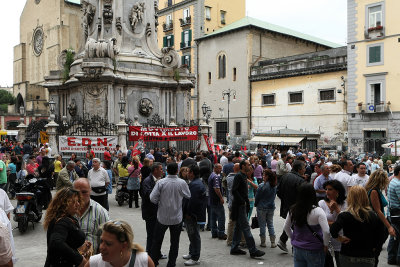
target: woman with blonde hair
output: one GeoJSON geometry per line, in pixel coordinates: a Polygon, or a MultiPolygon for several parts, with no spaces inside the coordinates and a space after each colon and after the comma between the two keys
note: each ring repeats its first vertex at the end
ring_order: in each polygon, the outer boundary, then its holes
{"type": "Polygon", "coordinates": [[[389,182],[386,171],[379,169],[372,173],[365,187],[368,195],[370,204],[373,210],[374,210],[385,227],[384,230],[384,234],[381,239],[379,245],[375,251],[375,266],[377,266],[379,257],[382,247],[386,240],[389,234],[394,237],[396,236],[396,232],[387,219],[386,220],[384,209],[388,204],[388,202],[382,193],[382,191],[386,189],[389,182]]]}
{"type": "Polygon", "coordinates": [[[100,247],[100,254],[92,256],[85,266],[86,267],[105,267],[109,266],[118,267],[130,266],[141,267],[154,267],[153,261],[139,244],[133,242],[134,236],[131,226],[126,222],[121,220],[111,221],[107,222],[102,225],[102,231],[100,247]]]}
{"type": "Polygon", "coordinates": [[[190,183],[189,182],[188,176],[189,172],[190,169],[187,167],[181,167],[179,171],[178,177],[186,181],[186,183],[190,183]]]}
{"type": "Polygon", "coordinates": [[[330,166],[331,172],[329,176],[333,179],[331,180],[335,179],[336,174],[340,172],[342,169],[340,165],[336,164],[333,164],[330,166]]]}
{"type": "Polygon", "coordinates": [[[340,252],[340,267],[352,266],[373,267],[375,264],[375,254],[374,252],[377,248],[383,233],[383,228],[377,215],[370,207],[368,197],[365,188],[357,185],[350,188],[348,192],[347,199],[348,207],[346,211],[340,213],[335,221],[331,226],[330,230],[332,237],[338,239],[342,244],[340,252]],[[339,235],[340,230],[343,230],[343,235],[339,235]]]}
{"type": "Polygon", "coordinates": [[[47,232],[47,255],[45,265],[45,267],[56,266],[64,267],[69,266],[85,266],[86,260],[83,255],[87,253],[91,246],[90,242],[85,241],[85,233],[81,230],[78,222],[75,217],[79,212],[81,200],[80,192],[71,188],[63,188],[57,192],[57,193],[50,203],[46,212],[43,225],[47,232]]]}

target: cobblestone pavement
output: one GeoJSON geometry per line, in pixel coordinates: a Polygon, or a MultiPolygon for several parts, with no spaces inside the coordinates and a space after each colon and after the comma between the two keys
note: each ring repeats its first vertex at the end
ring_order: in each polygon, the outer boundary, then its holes
{"type": "MultiPolygon", "coordinates": [[[[259,248],[259,228],[252,231],[258,248],[266,252],[263,258],[257,259],[251,259],[248,252],[246,256],[233,256],[229,254],[229,248],[224,241],[211,238],[211,233],[207,231],[201,232],[201,239],[202,245],[200,261],[202,266],[228,266],[232,267],[259,266],[293,266],[293,258],[291,253],[285,254],[278,248],[269,248],[269,241],[267,238],[267,248],[259,248]]],[[[13,231],[18,260],[16,266],[43,266],[46,258],[46,234],[41,223],[36,223],[33,230],[31,224],[26,232],[22,236],[16,228],[13,231]]],[[[141,209],[129,209],[126,204],[120,208],[114,199],[114,195],[110,195],[109,198],[111,219],[120,219],[125,220],[130,223],[134,230],[135,237],[135,241],[144,246],[146,237],[145,224],[141,217],[141,209]]],[[[185,266],[181,255],[188,254],[189,241],[186,232],[182,231],[180,239],[179,255],[177,261],[177,266],[185,266]]],[[[282,233],[284,220],[279,217],[279,208],[280,202],[278,197],[276,203],[277,207],[274,218],[274,224],[277,237],[282,233]]],[[[167,231],[163,242],[162,251],[164,254],[168,254],[169,248],[169,232],[167,231]]],[[[386,244],[381,255],[379,266],[387,266],[386,244]]],[[[167,265],[167,260],[161,260],[159,266],[163,267],[167,265]]],[[[12,221],[13,227],[17,226],[16,222],[12,221]]],[[[12,202],[15,207],[16,202],[14,199],[12,202]]],[[[289,249],[291,245],[288,243],[289,249]]]]}

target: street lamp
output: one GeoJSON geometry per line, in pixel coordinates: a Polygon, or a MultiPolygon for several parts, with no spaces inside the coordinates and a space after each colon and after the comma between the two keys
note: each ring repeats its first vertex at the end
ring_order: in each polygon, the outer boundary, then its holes
{"type": "Polygon", "coordinates": [[[233,101],[236,101],[236,91],[234,90],[229,89],[227,90],[223,90],[222,93],[222,99],[223,103],[225,100],[225,96],[227,97],[228,103],[228,115],[227,130],[228,135],[230,131],[229,131],[230,113],[230,102],[231,96],[233,97],[233,101]]]}
{"type": "MultiPolygon", "coordinates": [[[[210,106],[206,106],[208,105],[204,102],[201,108],[202,108],[202,111],[203,115],[206,119],[207,126],[208,124],[209,126],[209,120],[211,117],[211,115],[212,111],[210,106]]],[[[208,136],[210,135],[209,130],[210,127],[208,127],[208,136]]]]}
{"type": "Polygon", "coordinates": [[[20,110],[20,114],[23,118],[25,111],[25,109],[23,105],[21,105],[19,109],[20,110]]]}
{"type": "Polygon", "coordinates": [[[52,97],[48,103],[49,105],[50,111],[50,115],[55,115],[55,106],[56,104],[52,97]]]}
{"type": "Polygon", "coordinates": [[[120,114],[124,114],[125,112],[126,101],[125,100],[123,97],[121,97],[118,103],[120,108],[120,114]]]}

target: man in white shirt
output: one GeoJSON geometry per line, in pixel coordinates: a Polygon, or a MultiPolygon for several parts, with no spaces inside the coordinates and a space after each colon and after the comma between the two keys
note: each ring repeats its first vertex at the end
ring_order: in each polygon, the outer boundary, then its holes
{"type": "Polygon", "coordinates": [[[365,163],[362,162],[358,164],[356,168],[358,173],[351,176],[352,180],[351,182],[351,186],[359,185],[365,187],[366,183],[367,184],[369,177],[366,173],[367,172],[367,168],[365,164],[365,163]]]}
{"type": "Polygon", "coordinates": [[[227,155],[228,157],[228,152],[223,152],[223,153],[220,159],[220,163],[222,167],[226,164],[228,164],[228,160],[227,155]]]}
{"type": "Polygon", "coordinates": [[[106,190],[106,188],[110,182],[110,179],[106,170],[100,166],[101,161],[97,158],[93,158],[92,161],[92,168],[89,172],[88,175],[88,179],[90,183],[92,190],[90,194],[90,198],[97,202],[104,207],[107,211],[109,210],[108,201],[108,196],[106,190]]]}
{"type": "Polygon", "coordinates": [[[10,218],[10,214],[14,209],[14,208],[11,203],[6,192],[2,189],[0,189],[0,209],[3,209],[9,220],[10,218]]]}
{"type": "Polygon", "coordinates": [[[354,165],[353,164],[351,160],[348,160],[340,162],[342,169],[339,173],[336,174],[335,179],[336,180],[340,181],[343,185],[346,191],[346,197],[347,195],[348,190],[352,185],[352,179],[351,177],[354,165]]]}

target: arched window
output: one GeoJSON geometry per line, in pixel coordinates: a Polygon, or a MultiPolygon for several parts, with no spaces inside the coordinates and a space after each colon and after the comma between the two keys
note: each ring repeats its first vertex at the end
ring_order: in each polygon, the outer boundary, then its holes
{"type": "Polygon", "coordinates": [[[226,77],[226,57],[225,55],[221,55],[218,57],[218,61],[219,77],[221,79],[226,77]]]}

